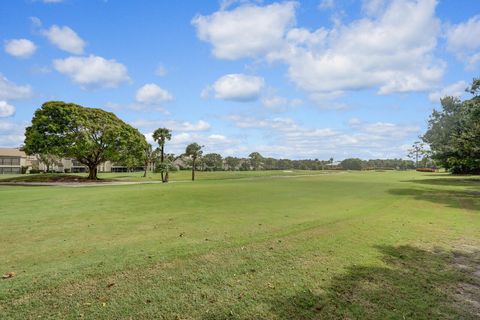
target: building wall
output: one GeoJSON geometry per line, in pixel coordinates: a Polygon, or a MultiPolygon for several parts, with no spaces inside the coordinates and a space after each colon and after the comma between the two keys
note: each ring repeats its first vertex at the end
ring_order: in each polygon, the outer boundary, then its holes
{"type": "MultiPolygon", "coordinates": [[[[0,174],[22,173],[22,167],[26,169],[24,171],[28,172],[33,169],[42,171],[46,171],[47,169],[46,165],[40,161],[36,155],[30,156],[26,155],[24,152],[14,148],[0,148],[0,174]]],[[[50,170],[56,172],[71,172],[75,173],[84,172],[88,172],[88,168],[76,160],[69,158],[62,158],[54,164],[50,166],[50,170]]],[[[126,167],[115,164],[109,161],[106,161],[98,166],[98,172],[125,172],[129,170],[126,167]]],[[[143,167],[139,167],[135,170],[138,171],[143,170],[143,167]]]]}

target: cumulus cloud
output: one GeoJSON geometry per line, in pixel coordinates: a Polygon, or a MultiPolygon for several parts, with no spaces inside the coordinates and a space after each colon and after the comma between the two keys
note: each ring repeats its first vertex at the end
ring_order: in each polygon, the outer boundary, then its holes
{"type": "Polygon", "coordinates": [[[369,1],[367,10],[373,17],[368,15],[347,24],[337,23],[331,29],[321,28],[311,31],[294,25],[296,7],[293,3],[273,4],[264,6],[244,5],[229,11],[219,11],[209,16],[198,16],[194,20],[199,39],[211,43],[214,56],[224,59],[236,59],[248,57],[260,57],[272,62],[281,61],[287,65],[289,79],[318,103],[319,97],[340,94],[346,91],[376,88],[379,94],[388,94],[398,92],[427,91],[437,84],[443,76],[445,63],[434,58],[433,54],[440,30],[440,22],[435,16],[436,0],[393,0],[384,5],[383,1],[369,1]],[[261,30],[275,30],[275,36],[261,30]]]}
{"type": "Polygon", "coordinates": [[[60,27],[56,25],[54,25],[49,28],[51,29],[43,30],[42,32],[48,39],[51,43],[60,49],[73,54],[82,54],[86,45],[84,40],[78,36],[76,32],[67,26],[60,27]]]}
{"type": "Polygon", "coordinates": [[[20,58],[28,58],[32,56],[35,52],[37,48],[35,44],[31,41],[27,39],[14,39],[10,40],[7,40],[5,44],[5,52],[6,52],[11,55],[20,58]]]}
{"type": "Polygon", "coordinates": [[[480,15],[476,15],[465,22],[455,25],[449,26],[446,33],[447,45],[447,49],[455,54],[457,58],[466,63],[468,68],[473,68],[480,60],[480,15]]]}
{"type": "Polygon", "coordinates": [[[202,97],[208,96],[209,92],[213,90],[214,97],[218,99],[242,102],[247,102],[256,100],[260,97],[264,84],[264,79],[260,77],[241,74],[228,74],[221,77],[212,85],[206,88],[202,93],[202,97]]]}
{"type": "Polygon", "coordinates": [[[31,97],[32,93],[32,88],[28,85],[17,85],[7,79],[7,78],[0,74],[0,100],[6,100],[23,99],[31,97]]]}
{"type": "Polygon", "coordinates": [[[173,100],[173,96],[166,90],[155,84],[151,83],[150,84],[146,84],[137,90],[136,97],[136,102],[149,105],[157,105],[173,100]]]}
{"type": "Polygon", "coordinates": [[[73,82],[78,84],[85,88],[90,87],[116,87],[120,84],[129,80],[127,69],[124,65],[112,59],[108,60],[99,56],[91,55],[87,57],[74,57],[74,56],[63,59],[58,59],[53,61],[54,68],[59,72],[70,77],[73,82]]]}
{"type": "Polygon", "coordinates": [[[281,46],[285,30],[295,22],[295,2],[286,2],[284,3],[275,3],[265,6],[257,6],[250,4],[245,4],[228,11],[221,10],[209,16],[198,15],[192,20],[192,24],[197,28],[197,34],[200,39],[213,44],[213,54],[219,58],[232,60],[244,57],[257,57],[281,46]]]}
{"type": "Polygon", "coordinates": [[[5,101],[0,101],[0,118],[4,117],[8,117],[12,116],[15,112],[15,107],[9,104],[5,101]]]}
{"type": "Polygon", "coordinates": [[[460,97],[464,95],[465,93],[465,89],[469,86],[466,82],[462,80],[447,86],[439,90],[431,92],[428,97],[430,101],[437,103],[441,100],[440,99],[445,97],[446,96],[460,97]]]}

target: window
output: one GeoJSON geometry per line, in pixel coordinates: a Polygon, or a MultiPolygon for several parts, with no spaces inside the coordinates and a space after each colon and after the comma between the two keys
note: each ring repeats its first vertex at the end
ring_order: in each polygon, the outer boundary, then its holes
{"type": "Polygon", "coordinates": [[[2,156],[4,157],[0,157],[0,165],[20,165],[20,157],[10,157],[2,156]]]}

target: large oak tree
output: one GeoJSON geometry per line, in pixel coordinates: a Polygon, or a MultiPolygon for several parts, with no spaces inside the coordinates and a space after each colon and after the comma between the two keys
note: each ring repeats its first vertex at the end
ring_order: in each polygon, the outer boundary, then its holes
{"type": "Polygon", "coordinates": [[[147,144],[144,136],[136,129],[117,118],[114,114],[101,109],[84,107],[76,104],[57,101],[51,101],[43,104],[41,108],[37,109],[32,120],[32,125],[26,128],[24,149],[27,154],[50,154],[68,158],[73,158],[89,168],[89,179],[97,179],[97,166],[105,161],[120,162],[126,158],[133,157],[141,159],[147,144]]]}

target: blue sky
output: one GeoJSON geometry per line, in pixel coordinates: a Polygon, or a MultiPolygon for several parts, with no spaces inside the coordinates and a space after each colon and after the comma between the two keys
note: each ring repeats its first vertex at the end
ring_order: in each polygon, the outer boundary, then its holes
{"type": "Polygon", "coordinates": [[[108,110],[139,129],[151,141],[150,134],[156,128],[165,126],[173,129],[173,138],[168,147],[169,152],[181,153],[189,142],[205,144],[205,151],[240,156],[256,151],[265,156],[298,158],[341,159],[349,157],[374,158],[405,157],[407,148],[425,129],[428,116],[444,94],[467,97],[463,91],[472,78],[480,75],[480,0],[319,0],[291,2],[259,1],[218,1],[20,0],[1,2],[0,8],[0,146],[19,146],[23,140],[23,133],[35,110],[45,101],[60,100],[108,110]]]}

